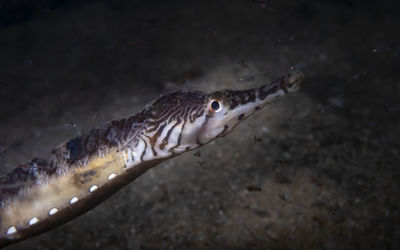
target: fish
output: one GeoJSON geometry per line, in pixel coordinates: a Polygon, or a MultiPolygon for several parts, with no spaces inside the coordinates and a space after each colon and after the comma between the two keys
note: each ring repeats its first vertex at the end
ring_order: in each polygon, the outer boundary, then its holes
{"type": "Polygon", "coordinates": [[[35,158],[28,162],[21,164],[9,173],[0,178],[0,248],[14,243],[41,234],[67,222],[88,211],[143,174],[149,169],[166,160],[205,145],[218,138],[226,136],[240,123],[269,104],[288,94],[298,91],[305,75],[293,68],[288,75],[258,87],[244,90],[221,90],[209,93],[193,90],[180,90],[162,95],[132,116],[110,122],[102,128],[97,128],[63,143],[53,149],[47,159],[35,158]]]}

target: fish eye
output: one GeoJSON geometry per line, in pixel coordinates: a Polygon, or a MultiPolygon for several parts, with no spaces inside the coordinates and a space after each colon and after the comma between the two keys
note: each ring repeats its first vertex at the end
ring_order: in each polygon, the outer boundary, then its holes
{"type": "Polygon", "coordinates": [[[220,111],[221,107],[221,104],[218,102],[220,101],[214,100],[210,103],[210,108],[211,110],[216,112],[220,111]]]}

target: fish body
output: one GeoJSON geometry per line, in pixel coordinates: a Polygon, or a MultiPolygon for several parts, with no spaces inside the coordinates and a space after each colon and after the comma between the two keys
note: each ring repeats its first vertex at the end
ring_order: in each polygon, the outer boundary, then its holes
{"type": "Polygon", "coordinates": [[[304,76],[299,72],[291,72],[289,76],[281,78],[269,84],[252,89],[235,91],[231,90],[218,91],[209,94],[198,91],[179,91],[164,95],[145,106],[143,110],[130,117],[111,122],[104,127],[92,130],[86,134],[72,139],[60,145],[53,150],[49,159],[45,160],[36,158],[18,167],[7,175],[0,178],[0,248],[7,245],[47,231],[72,219],[88,211],[157,164],[170,158],[204,145],[231,132],[235,126],[268,104],[289,93],[297,91],[304,76]]]}

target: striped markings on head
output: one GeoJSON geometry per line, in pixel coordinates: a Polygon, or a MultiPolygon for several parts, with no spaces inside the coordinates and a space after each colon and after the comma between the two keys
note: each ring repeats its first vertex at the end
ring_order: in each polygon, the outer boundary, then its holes
{"type": "MultiPolygon", "coordinates": [[[[11,235],[17,232],[17,228],[14,226],[12,226],[8,228],[6,232],[7,235],[11,235]]],[[[35,217],[33,217],[28,221],[28,225],[30,226],[34,225],[39,222],[39,218],[35,217]]],[[[51,216],[57,213],[58,211],[58,209],[54,207],[55,208],[50,209],[48,213],[51,216]]],[[[91,193],[98,189],[98,185],[94,185],[89,188],[89,192],[91,193]]],[[[71,205],[79,201],[79,198],[75,196],[70,201],[70,203],[71,205]]],[[[111,180],[118,176],[114,173],[111,173],[108,177],[108,178],[106,179],[111,180]]]]}

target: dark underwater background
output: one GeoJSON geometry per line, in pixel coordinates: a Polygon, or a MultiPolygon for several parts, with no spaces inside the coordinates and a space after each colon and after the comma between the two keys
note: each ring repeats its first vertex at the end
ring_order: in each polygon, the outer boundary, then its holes
{"type": "Polygon", "coordinates": [[[178,89],[199,89],[207,92],[220,89],[244,89],[263,84],[287,74],[290,67],[295,66],[303,71],[306,77],[299,93],[286,97],[245,121],[231,134],[211,144],[162,163],[86,214],[49,232],[11,246],[7,249],[324,249],[328,250],[357,249],[400,249],[400,7],[399,1],[345,0],[279,0],[130,1],[0,0],[0,174],[4,175],[16,166],[37,156],[46,157],[54,146],[113,120],[132,115],[161,94],[178,89]]]}

